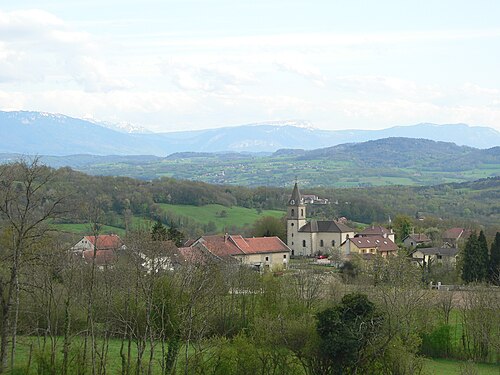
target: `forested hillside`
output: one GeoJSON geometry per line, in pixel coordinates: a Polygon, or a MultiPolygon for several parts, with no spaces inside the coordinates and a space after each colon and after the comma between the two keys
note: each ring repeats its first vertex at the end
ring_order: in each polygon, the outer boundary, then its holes
{"type": "MultiPolygon", "coordinates": [[[[65,214],[57,219],[57,223],[89,223],[89,205],[98,204],[102,214],[100,218],[102,224],[124,229],[129,225],[136,224],[144,220],[161,220],[168,225],[182,226],[187,233],[193,235],[206,231],[207,227],[183,215],[182,211],[174,209],[166,209],[161,205],[187,205],[198,206],[217,204],[227,207],[235,206],[258,210],[284,210],[291,188],[261,187],[255,188],[221,185],[214,185],[193,181],[164,178],[147,181],[123,177],[91,176],[65,168],[60,168],[51,184],[53,188],[64,193],[65,214]]],[[[432,218],[470,225],[500,226],[500,176],[471,182],[447,184],[425,187],[396,186],[336,189],[321,187],[302,189],[303,193],[311,193],[330,200],[330,204],[311,207],[310,212],[318,217],[332,218],[345,216],[350,220],[364,223],[385,222],[399,214],[432,218]]]]}
{"type": "MultiPolygon", "coordinates": [[[[42,156],[43,162],[54,167],[68,166],[86,173],[96,175],[125,176],[148,180],[166,177],[220,184],[256,187],[261,186],[286,186],[297,177],[303,186],[344,187],[363,187],[393,185],[435,185],[440,183],[472,181],[482,178],[500,176],[500,146],[484,150],[442,142],[436,142],[423,139],[399,138],[388,138],[369,142],[348,144],[308,151],[293,149],[282,149],[273,154],[243,153],[227,152],[223,153],[193,152],[174,153],[165,158],[150,156],[97,156],[93,155],[53,156],[42,156]]],[[[0,160],[7,163],[21,156],[13,154],[2,154],[0,160]]]]}

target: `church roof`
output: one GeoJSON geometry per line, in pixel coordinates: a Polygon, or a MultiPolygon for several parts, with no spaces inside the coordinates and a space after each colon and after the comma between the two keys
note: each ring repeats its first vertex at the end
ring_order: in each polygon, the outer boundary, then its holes
{"type": "Polygon", "coordinates": [[[339,222],[333,221],[320,221],[312,220],[306,224],[299,229],[299,232],[309,232],[313,233],[322,232],[329,232],[338,233],[353,232],[353,229],[352,229],[346,225],[339,222]]]}
{"type": "Polygon", "coordinates": [[[298,205],[303,203],[303,199],[299,191],[297,183],[295,183],[290,200],[288,201],[288,205],[298,205]]]}

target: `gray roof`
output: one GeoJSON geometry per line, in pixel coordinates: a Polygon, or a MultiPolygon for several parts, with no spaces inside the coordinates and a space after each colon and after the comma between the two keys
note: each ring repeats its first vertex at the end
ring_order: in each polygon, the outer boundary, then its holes
{"type": "Polygon", "coordinates": [[[331,232],[338,233],[353,232],[353,229],[339,222],[333,221],[320,221],[312,220],[306,224],[299,229],[299,232],[309,232],[313,233],[322,232],[331,232]]]}
{"type": "Polygon", "coordinates": [[[459,250],[458,248],[441,248],[434,247],[430,248],[419,248],[415,249],[413,253],[420,251],[422,254],[427,255],[438,255],[452,257],[456,256],[458,254],[459,250]]]}
{"type": "Polygon", "coordinates": [[[302,198],[298,188],[298,184],[296,182],[295,184],[292,193],[292,194],[288,202],[288,205],[296,205],[303,204],[303,198],[302,198]]]}

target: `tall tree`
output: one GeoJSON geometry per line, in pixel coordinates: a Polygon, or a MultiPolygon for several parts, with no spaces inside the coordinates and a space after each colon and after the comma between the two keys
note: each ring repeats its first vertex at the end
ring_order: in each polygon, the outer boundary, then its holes
{"type": "Polygon", "coordinates": [[[154,241],[166,241],[168,238],[167,230],[160,220],[157,220],[153,226],[151,230],[151,236],[154,241]]]}
{"type": "Polygon", "coordinates": [[[282,241],[286,241],[286,225],[283,219],[279,219],[271,216],[263,216],[254,223],[251,234],[254,236],[261,237],[268,237],[275,236],[279,237],[282,241]]]}
{"type": "Polygon", "coordinates": [[[342,299],[341,304],[334,307],[325,309],[317,314],[317,331],[320,338],[319,353],[317,354],[319,358],[318,362],[321,368],[320,372],[327,374],[342,374],[346,371],[351,371],[355,374],[361,364],[362,353],[383,322],[381,317],[377,312],[374,304],[363,294],[354,293],[345,295],[342,299]]]}
{"type": "Polygon", "coordinates": [[[482,246],[480,241],[478,237],[474,231],[467,241],[463,250],[462,278],[465,283],[480,282],[484,280],[486,274],[485,271],[487,267],[483,260],[482,250],[482,246]]]}
{"type": "Polygon", "coordinates": [[[495,239],[491,245],[489,261],[489,273],[488,278],[490,282],[496,285],[500,285],[500,232],[496,232],[495,239]]]}
{"type": "Polygon", "coordinates": [[[478,248],[477,269],[478,277],[479,281],[486,281],[488,278],[488,273],[489,253],[487,241],[483,230],[481,230],[478,237],[478,242],[479,246],[478,248]]]}
{"type": "Polygon", "coordinates": [[[413,225],[412,219],[409,216],[405,215],[397,215],[393,221],[393,228],[396,234],[396,240],[400,242],[403,241],[404,238],[410,234],[412,229],[413,225]]]}
{"type": "Polygon", "coordinates": [[[11,342],[11,367],[15,361],[19,297],[19,275],[24,254],[34,244],[43,237],[47,229],[44,225],[49,219],[56,216],[62,200],[48,185],[55,178],[55,172],[51,169],[40,164],[39,159],[36,158],[30,161],[23,160],[19,162],[0,167],[0,215],[5,224],[5,230],[10,237],[10,247],[4,250],[9,264],[9,274],[0,276],[1,319],[0,332],[0,374],[6,370],[8,357],[8,343],[11,342]]]}

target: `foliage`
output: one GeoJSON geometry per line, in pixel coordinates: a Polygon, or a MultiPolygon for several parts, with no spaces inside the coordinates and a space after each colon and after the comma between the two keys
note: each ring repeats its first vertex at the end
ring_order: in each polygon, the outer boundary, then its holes
{"type": "Polygon", "coordinates": [[[462,267],[462,278],[465,283],[477,282],[481,282],[486,279],[488,271],[488,250],[483,231],[478,238],[475,232],[471,234],[465,245],[463,252],[462,267]]]}
{"type": "Polygon", "coordinates": [[[489,281],[493,284],[500,285],[500,232],[497,232],[495,236],[494,240],[491,245],[489,261],[489,281]]]}
{"type": "Polygon", "coordinates": [[[401,242],[402,242],[404,238],[408,236],[411,232],[413,225],[412,220],[409,216],[405,215],[398,215],[394,218],[393,223],[393,227],[394,231],[396,234],[396,241],[401,242]]]}
{"type": "Polygon", "coordinates": [[[336,373],[341,374],[349,370],[355,371],[361,364],[362,351],[368,346],[373,336],[377,334],[382,322],[381,316],[376,311],[375,306],[364,294],[348,294],[344,296],[340,305],[320,311],[317,315],[317,331],[320,338],[319,345],[319,367],[326,369],[331,369],[331,373],[336,373]]]}
{"type": "Polygon", "coordinates": [[[252,230],[252,235],[256,237],[268,237],[275,236],[279,237],[282,241],[286,241],[286,225],[283,219],[279,219],[271,216],[264,216],[257,220],[254,224],[252,230]]]}
{"type": "Polygon", "coordinates": [[[451,328],[448,324],[443,324],[434,329],[432,332],[423,335],[421,347],[421,352],[425,355],[430,357],[439,358],[448,358],[451,352],[451,328]]]}

